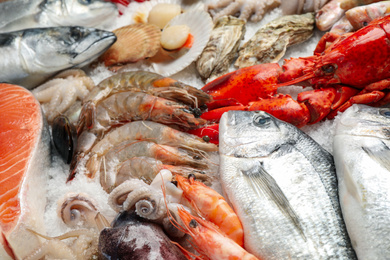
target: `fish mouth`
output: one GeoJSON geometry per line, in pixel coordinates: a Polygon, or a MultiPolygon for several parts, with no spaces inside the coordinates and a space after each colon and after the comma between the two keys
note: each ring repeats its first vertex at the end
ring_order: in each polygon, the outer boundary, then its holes
{"type": "Polygon", "coordinates": [[[79,52],[80,53],[73,58],[74,62],[73,63],[78,65],[75,67],[82,67],[88,64],[99,57],[101,55],[110,47],[115,43],[117,38],[116,37],[114,33],[107,31],[102,31],[100,38],[83,50],[79,52]]]}

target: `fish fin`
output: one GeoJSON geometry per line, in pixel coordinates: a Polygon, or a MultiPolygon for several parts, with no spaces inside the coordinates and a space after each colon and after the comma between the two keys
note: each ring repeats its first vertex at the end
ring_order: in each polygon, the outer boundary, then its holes
{"type": "Polygon", "coordinates": [[[283,192],[275,180],[264,168],[262,162],[259,161],[257,165],[250,169],[242,172],[248,179],[248,181],[255,192],[259,197],[263,191],[274,203],[275,203],[285,216],[289,218],[297,229],[306,242],[306,237],[298,216],[294,210],[283,192]]]}
{"type": "Polygon", "coordinates": [[[390,171],[390,148],[383,142],[381,142],[382,145],[375,146],[375,150],[370,147],[362,147],[362,150],[367,153],[370,157],[371,158],[387,170],[390,171]]]}

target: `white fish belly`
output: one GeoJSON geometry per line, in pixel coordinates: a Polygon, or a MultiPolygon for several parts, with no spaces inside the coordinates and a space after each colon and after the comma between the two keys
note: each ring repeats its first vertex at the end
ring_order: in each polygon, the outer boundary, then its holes
{"type": "Polygon", "coordinates": [[[361,147],[372,147],[385,144],[390,147],[390,141],[369,137],[336,135],[334,139],[334,155],[339,185],[340,200],[342,211],[349,235],[353,246],[359,259],[366,260],[385,259],[389,259],[390,255],[390,172],[381,165],[373,160],[361,147]]]}
{"type": "Polygon", "coordinates": [[[267,259],[348,259],[348,254],[351,255],[351,251],[346,250],[345,234],[343,234],[343,227],[340,227],[339,219],[331,203],[329,196],[324,187],[323,182],[311,165],[301,153],[289,153],[277,158],[238,158],[221,155],[220,160],[220,175],[223,188],[243,224],[245,237],[245,246],[248,251],[260,258],[267,259]],[[250,169],[261,160],[265,170],[272,176],[285,195],[299,219],[303,232],[299,230],[292,220],[284,214],[265,192],[256,194],[247,179],[242,172],[250,169]]]}

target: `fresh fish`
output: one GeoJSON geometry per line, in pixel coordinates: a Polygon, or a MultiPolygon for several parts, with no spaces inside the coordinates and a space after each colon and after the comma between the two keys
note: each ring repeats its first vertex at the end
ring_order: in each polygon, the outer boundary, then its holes
{"type": "Polygon", "coordinates": [[[258,64],[265,63],[278,62],[284,55],[288,46],[289,46],[303,42],[313,36],[315,19],[314,18],[314,13],[308,13],[303,15],[295,15],[283,16],[272,21],[259,29],[253,37],[240,48],[239,55],[234,65],[240,68],[252,66],[258,64]]]}
{"type": "Polygon", "coordinates": [[[339,184],[340,203],[348,232],[357,255],[359,259],[368,259],[372,260],[389,258],[390,250],[390,159],[390,108],[375,108],[362,105],[354,105],[343,113],[337,122],[334,139],[333,147],[335,162],[339,184]]]}
{"type": "Polygon", "coordinates": [[[203,78],[211,80],[228,72],[228,70],[232,62],[235,57],[242,40],[245,34],[245,20],[230,16],[224,16],[218,19],[211,33],[210,39],[196,63],[196,67],[199,73],[203,78]]]}
{"type": "Polygon", "coordinates": [[[355,255],[350,243],[342,217],[338,198],[336,174],[332,156],[312,139],[297,128],[262,111],[229,111],[223,115],[220,124],[220,175],[222,187],[233,206],[243,225],[245,247],[249,252],[262,259],[355,259],[355,255]]]}
{"type": "Polygon", "coordinates": [[[1,150],[0,157],[0,237],[0,259],[23,259],[40,245],[40,239],[25,228],[31,229],[45,235],[45,229],[43,216],[45,211],[46,201],[46,179],[45,170],[49,165],[50,161],[49,150],[50,139],[48,127],[45,123],[40,104],[29,91],[19,86],[0,83],[0,146],[1,150]]]}
{"type": "Polygon", "coordinates": [[[0,1],[0,32],[7,32],[30,28],[42,27],[65,26],[79,26],[103,28],[114,20],[118,12],[116,5],[112,3],[101,0],[20,0],[9,0],[7,1],[0,1]]]}
{"type": "Polygon", "coordinates": [[[36,28],[0,34],[0,82],[6,82],[20,85],[29,89],[35,87],[43,82],[51,76],[60,71],[74,67],[81,67],[87,65],[99,56],[115,42],[116,38],[112,32],[92,28],[78,27],[52,27],[48,28],[36,28]]]}

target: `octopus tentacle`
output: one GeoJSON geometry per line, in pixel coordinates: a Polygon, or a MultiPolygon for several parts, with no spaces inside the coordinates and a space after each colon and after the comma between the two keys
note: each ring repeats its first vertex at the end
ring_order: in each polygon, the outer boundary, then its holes
{"type": "Polygon", "coordinates": [[[148,185],[144,182],[140,180],[136,179],[132,179],[124,182],[118,186],[109,194],[108,201],[109,206],[117,212],[121,211],[123,202],[125,201],[128,195],[128,194],[137,189],[140,187],[148,187],[148,185]]]}
{"type": "Polygon", "coordinates": [[[214,4],[208,5],[208,11],[214,11],[215,9],[224,8],[216,13],[213,18],[214,22],[215,22],[221,17],[225,15],[234,15],[239,12],[240,12],[239,18],[246,21],[250,18],[251,21],[256,22],[260,21],[263,17],[266,12],[277,7],[281,4],[281,0],[239,0],[231,1],[222,0],[214,4]]]}

